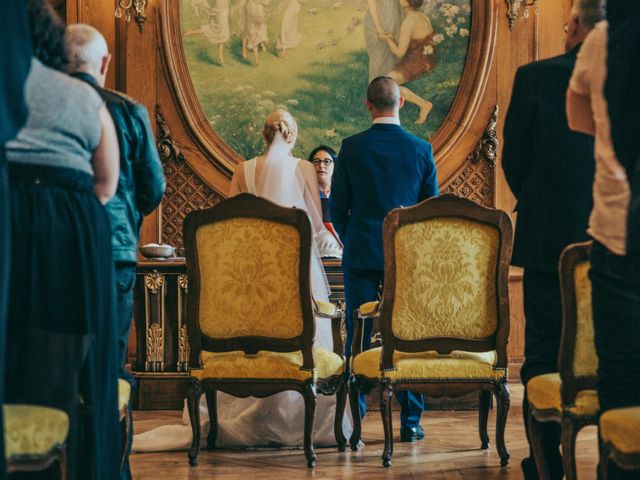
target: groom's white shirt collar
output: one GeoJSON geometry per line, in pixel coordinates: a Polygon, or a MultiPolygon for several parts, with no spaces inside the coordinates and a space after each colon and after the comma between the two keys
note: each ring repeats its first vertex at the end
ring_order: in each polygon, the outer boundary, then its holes
{"type": "Polygon", "coordinates": [[[373,124],[387,124],[400,125],[400,119],[397,117],[378,117],[373,120],[373,124]]]}

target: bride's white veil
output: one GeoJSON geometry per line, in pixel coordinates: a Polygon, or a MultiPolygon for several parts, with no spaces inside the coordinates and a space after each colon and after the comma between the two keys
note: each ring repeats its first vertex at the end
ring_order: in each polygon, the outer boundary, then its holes
{"type": "MultiPolygon", "coordinates": [[[[261,175],[256,175],[256,191],[257,195],[285,207],[293,207],[305,210],[310,219],[314,238],[325,228],[322,220],[322,216],[301,173],[297,167],[299,160],[292,156],[291,151],[292,145],[286,141],[280,131],[276,131],[265,158],[261,171],[261,175]]],[[[311,276],[311,287],[315,300],[328,301],[330,290],[315,240],[312,243],[311,276]]]]}

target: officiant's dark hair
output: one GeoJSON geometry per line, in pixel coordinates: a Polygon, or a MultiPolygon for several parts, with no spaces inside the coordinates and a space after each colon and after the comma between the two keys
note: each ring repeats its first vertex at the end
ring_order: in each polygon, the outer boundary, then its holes
{"type": "Polygon", "coordinates": [[[386,111],[391,109],[397,105],[400,99],[400,90],[395,80],[387,76],[378,76],[371,81],[367,90],[367,99],[378,111],[386,111]]]}
{"type": "Polygon", "coordinates": [[[325,151],[331,158],[335,163],[337,156],[337,155],[336,151],[332,148],[326,145],[319,145],[311,151],[308,157],[308,162],[313,162],[313,160],[316,154],[321,151],[325,151]]]}

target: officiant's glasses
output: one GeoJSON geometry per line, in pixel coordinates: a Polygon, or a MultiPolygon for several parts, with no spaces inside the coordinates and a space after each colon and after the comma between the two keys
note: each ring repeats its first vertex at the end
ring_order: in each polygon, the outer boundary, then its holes
{"type": "Polygon", "coordinates": [[[330,166],[333,162],[333,160],[329,158],[322,159],[318,158],[314,158],[312,161],[313,165],[316,166],[323,165],[326,167],[330,166]]]}

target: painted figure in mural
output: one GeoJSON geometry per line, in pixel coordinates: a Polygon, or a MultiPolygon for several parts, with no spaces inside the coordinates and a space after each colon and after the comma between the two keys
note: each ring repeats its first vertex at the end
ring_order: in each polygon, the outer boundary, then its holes
{"type": "Polygon", "coordinates": [[[195,16],[200,17],[208,13],[211,7],[207,0],[191,0],[191,7],[195,16]]]}
{"type": "Polygon", "coordinates": [[[298,18],[300,11],[302,0],[286,0],[283,2],[284,8],[284,13],[282,19],[280,36],[277,43],[277,47],[280,51],[280,57],[286,55],[287,50],[297,47],[300,42],[302,37],[298,30],[298,18]]]}
{"type": "Polygon", "coordinates": [[[211,43],[218,46],[219,63],[224,66],[224,46],[228,41],[230,36],[229,21],[229,0],[216,0],[214,7],[208,9],[209,16],[208,23],[203,25],[198,29],[186,32],[185,36],[200,34],[204,35],[211,43]]]}
{"type": "Polygon", "coordinates": [[[406,100],[418,106],[420,110],[416,124],[423,124],[432,109],[433,104],[401,85],[416,79],[433,69],[435,65],[435,46],[433,40],[434,32],[430,20],[420,9],[425,0],[399,0],[399,4],[405,11],[405,18],[402,22],[397,43],[391,34],[387,34],[385,38],[390,50],[399,60],[388,75],[400,85],[401,94],[406,100]]]}
{"type": "Polygon", "coordinates": [[[393,68],[397,61],[394,55],[391,51],[386,40],[386,34],[390,34],[393,38],[397,38],[402,20],[403,14],[400,6],[398,0],[368,0],[368,10],[365,16],[364,23],[365,44],[367,49],[369,60],[369,81],[378,76],[387,75],[393,68]]]}
{"type": "Polygon", "coordinates": [[[243,12],[244,18],[243,52],[243,58],[247,58],[247,50],[253,50],[254,54],[255,64],[259,64],[258,52],[259,48],[266,52],[268,40],[268,16],[265,11],[264,6],[269,4],[271,0],[246,0],[246,4],[243,12]]]}

